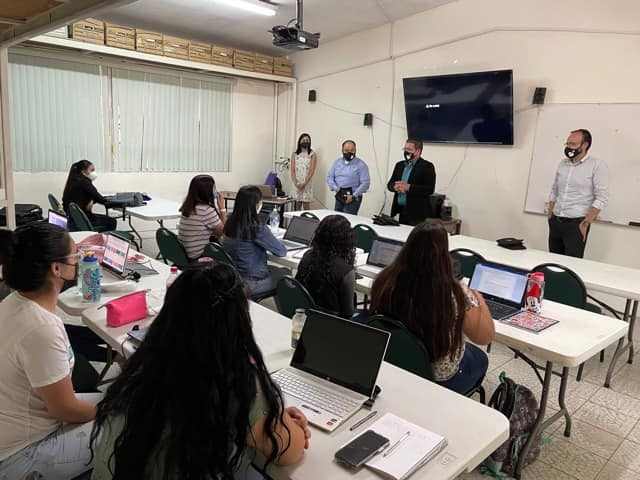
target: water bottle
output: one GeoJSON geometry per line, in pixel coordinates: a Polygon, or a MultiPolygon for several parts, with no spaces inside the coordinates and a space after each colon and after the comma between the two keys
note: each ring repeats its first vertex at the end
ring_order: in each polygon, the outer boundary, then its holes
{"type": "Polygon", "coordinates": [[[445,197],[442,207],[441,212],[441,219],[446,221],[451,220],[452,216],[452,206],[450,201],[448,197],[445,197]]]}
{"type": "Polygon", "coordinates": [[[296,348],[303,328],[306,321],[306,316],[305,309],[296,309],[296,312],[292,319],[291,343],[291,347],[294,349],[296,348]]]}
{"type": "Polygon", "coordinates": [[[268,221],[269,225],[272,231],[276,232],[278,228],[279,230],[280,220],[279,215],[275,207],[269,214],[268,221]]]}
{"type": "Polygon", "coordinates": [[[93,303],[99,303],[101,296],[101,286],[102,272],[96,256],[91,251],[82,259],[82,293],[83,301],[93,303]]]}
{"type": "Polygon", "coordinates": [[[169,288],[173,283],[175,281],[179,274],[178,267],[176,266],[171,266],[170,273],[166,281],[166,289],[168,290],[169,288]]]}
{"type": "Polygon", "coordinates": [[[543,272],[533,272],[528,275],[528,280],[526,294],[525,309],[533,313],[540,314],[541,312],[544,293],[545,278],[543,272]]]}

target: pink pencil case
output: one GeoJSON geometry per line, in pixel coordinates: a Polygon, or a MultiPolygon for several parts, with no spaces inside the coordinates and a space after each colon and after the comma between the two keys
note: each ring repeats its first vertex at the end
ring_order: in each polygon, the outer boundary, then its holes
{"type": "Polygon", "coordinates": [[[107,310],[107,326],[112,327],[120,327],[146,318],[147,314],[147,291],[142,291],[134,292],[112,300],[104,304],[107,310]]]}

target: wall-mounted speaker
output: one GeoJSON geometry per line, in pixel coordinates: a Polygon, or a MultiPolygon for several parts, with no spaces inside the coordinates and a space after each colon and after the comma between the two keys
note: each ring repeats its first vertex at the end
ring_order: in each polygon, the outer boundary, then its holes
{"type": "Polygon", "coordinates": [[[547,88],[541,87],[536,87],[534,93],[533,97],[532,102],[535,105],[541,105],[545,103],[545,100],[547,88]]]}
{"type": "Polygon", "coordinates": [[[366,126],[372,126],[373,120],[373,114],[371,113],[365,113],[364,116],[364,120],[363,125],[366,126]]]}
{"type": "Polygon", "coordinates": [[[308,97],[308,101],[311,102],[315,102],[317,98],[316,90],[309,90],[308,97]]]}

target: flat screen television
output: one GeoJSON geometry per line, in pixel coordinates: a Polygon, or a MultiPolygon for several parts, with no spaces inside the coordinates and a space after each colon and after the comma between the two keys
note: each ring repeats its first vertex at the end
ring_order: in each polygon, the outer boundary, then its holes
{"type": "Polygon", "coordinates": [[[419,139],[429,143],[447,143],[513,145],[513,70],[508,70],[493,71],[411,78],[403,79],[407,127],[409,137],[419,139]]]}

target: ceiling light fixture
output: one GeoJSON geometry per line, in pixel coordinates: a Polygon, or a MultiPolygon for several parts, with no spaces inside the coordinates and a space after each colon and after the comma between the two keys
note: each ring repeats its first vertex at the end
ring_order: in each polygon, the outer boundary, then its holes
{"type": "Polygon", "coordinates": [[[255,4],[245,0],[214,0],[218,3],[233,7],[249,12],[267,16],[275,16],[277,12],[273,9],[268,7],[255,4]]]}

